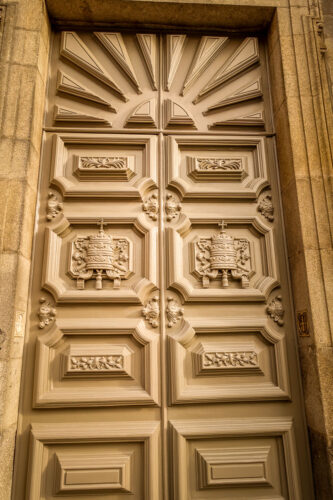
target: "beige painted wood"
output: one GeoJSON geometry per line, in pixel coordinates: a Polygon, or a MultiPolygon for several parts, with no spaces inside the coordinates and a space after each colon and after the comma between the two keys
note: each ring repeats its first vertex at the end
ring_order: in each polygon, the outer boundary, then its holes
{"type": "Polygon", "coordinates": [[[71,499],[105,498],[119,500],[129,494],[133,499],[172,500],[235,498],[309,500],[313,498],[285,247],[264,48],[257,38],[175,34],[61,32],[54,35],[49,81],[29,317],[30,332],[26,344],[14,500],[50,500],[64,496],[71,499]]]}

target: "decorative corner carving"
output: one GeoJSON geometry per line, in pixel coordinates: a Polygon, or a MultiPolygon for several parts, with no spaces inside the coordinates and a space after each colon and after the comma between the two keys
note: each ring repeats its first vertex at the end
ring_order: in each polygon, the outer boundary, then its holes
{"type": "Polygon", "coordinates": [[[173,195],[169,193],[167,193],[166,198],[165,209],[167,217],[167,221],[171,221],[179,215],[182,207],[181,205],[173,195]]]}
{"type": "Polygon", "coordinates": [[[220,221],[221,231],[210,238],[201,238],[194,244],[195,262],[195,272],[201,277],[203,288],[209,288],[210,279],[216,279],[220,273],[222,277],[222,288],[226,288],[230,285],[228,281],[230,277],[237,280],[241,280],[241,284],[242,288],[249,288],[249,276],[251,272],[250,261],[250,250],[249,241],[243,238],[241,239],[235,238],[227,234],[225,230],[227,225],[224,221],[220,221]]]}
{"type": "Polygon", "coordinates": [[[50,191],[48,194],[47,209],[47,213],[46,217],[48,221],[50,221],[55,218],[58,214],[60,214],[63,209],[63,203],[59,201],[56,194],[50,191]]]}
{"type": "Polygon", "coordinates": [[[101,291],[103,276],[113,281],[113,287],[119,290],[121,283],[121,279],[126,279],[129,274],[129,270],[131,262],[131,243],[127,238],[121,237],[113,237],[105,233],[104,228],[104,222],[102,218],[99,223],[100,227],[98,234],[90,235],[86,237],[77,237],[72,243],[70,265],[70,275],[77,280],[77,288],[83,290],[85,285],[85,281],[90,279],[95,278],[96,282],[96,289],[101,291]]]}
{"type": "Polygon", "coordinates": [[[170,328],[176,324],[180,319],[182,319],[184,312],[184,310],[174,298],[170,296],[171,297],[167,297],[166,315],[167,317],[168,323],[168,327],[170,328]]]}
{"type": "Polygon", "coordinates": [[[272,201],[272,197],[271,193],[265,193],[265,194],[261,199],[258,205],[257,209],[268,221],[273,222],[274,220],[274,209],[272,201]]]}
{"type": "Polygon", "coordinates": [[[159,206],[158,197],[157,193],[154,193],[146,199],[143,203],[142,207],[144,211],[152,220],[156,221],[158,217],[159,210],[159,206]]]}
{"type": "Polygon", "coordinates": [[[266,308],[267,313],[273,320],[275,322],[280,326],[283,326],[284,322],[283,317],[285,312],[282,303],[282,297],[283,296],[279,295],[272,300],[266,308]]]}
{"type": "Polygon", "coordinates": [[[143,315],[150,325],[154,328],[158,327],[158,323],[160,314],[159,299],[160,298],[156,295],[149,300],[142,310],[143,315]]]}
{"type": "Polygon", "coordinates": [[[50,324],[55,320],[56,314],[56,309],[52,305],[45,297],[41,297],[39,302],[41,303],[38,314],[39,320],[39,328],[42,329],[49,325],[50,324]]]}

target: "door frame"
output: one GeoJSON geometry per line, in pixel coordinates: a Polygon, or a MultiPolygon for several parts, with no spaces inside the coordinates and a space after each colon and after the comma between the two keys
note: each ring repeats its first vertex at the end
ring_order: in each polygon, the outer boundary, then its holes
{"type": "MultiPolygon", "coordinates": [[[[215,0],[213,4],[199,0],[131,1],[110,0],[102,2],[93,10],[89,10],[90,0],[85,1],[85,9],[79,0],[71,1],[71,9],[66,11],[58,0],[46,0],[47,10],[41,0],[34,0],[34,5],[24,6],[22,0],[15,6],[6,7],[2,47],[5,51],[14,44],[15,36],[24,36],[14,30],[21,25],[34,23],[38,46],[38,57],[34,60],[33,69],[40,78],[34,81],[34,95],[29,103],[32,114],[28,121],[30,129],[26,139],[34,153],[25,159],[22,189],[12,202],[13,213],[18,212],[22,217],[19,240],[14,250],[19,258],[8,273],[14,288],[14,300],[7,318],[1,353],[8,373],[13,372],[13,376],[4,378],[3,399],[5,404],[4,429],[9,432],[2,445],[6,471],[2,485],[4,494],[10,491],[11,475],[17,420],[17,404],[20,387],[20,375],[28,290],[27,277],[29,273],[38,176],[43,117],[50,39],[50,18],[53,28],[86,27],[103,19],[115,27],[128,27],[135,22],[135,28],[195,30],[215,31],[221,19],[228,19],[228,31],[238,30],[253,33],[265,32],[267,36],[273,106],[277,136],[277,148],[283,204],[295,314],[307,312],[309,335],[298,336],[307,419],[311,440],[314,474],[318,497],[324,497],[329,490],[328,430],[330,377],[322,373],[330,364],[328,355],[330,343],[327,292],[329,280],[327,267],[329,256],[322,251],[328,249],[328,194],[324,191],[331,158],[329,138],[333,131],[332,119],[325,110],[324,105],[329,109],[328,84],[321,53],[324,49],[318,9],[315,4],[309,12],[306,0],[299,0],[297,9],[290,6],[283,0],[258,0],[256,6],[248,7],[245,0],[225,5],[225,0],[215,0]],[[26,263],[19,259],[22,246],[26,252],[26,263]],[[307,60],[307,68],[297,63],[302,60],[307,60]],[[317,120],[305,119],[314,115],[317,120]],[[311,402],[315,396],[316,406],[311,402]]],[[[11,217],[4,229],[4,235],[17,234],[18,217],[11,217]]],[[[30,94],[31,82],[27,79],[20,87],[20,95],[30,94]]],[[[9,133],[10,124],[7,120],[3,134],[9,133]]],[[[0,85],[9,91],[9,79],[0,85]]],[[[24,127],[22,122],[18,124],[18,138],[24,127]]]]}

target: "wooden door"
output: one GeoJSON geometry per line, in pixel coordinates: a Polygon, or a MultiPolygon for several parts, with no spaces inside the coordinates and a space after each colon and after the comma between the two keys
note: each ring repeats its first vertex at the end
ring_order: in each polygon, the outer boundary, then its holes
{"type": "Polygon", "coordinates": [[[119,500],[127,497],[139,500],[281,499],[304,500],[313,499],[288,273],[264,42],[252,37],[175,34],[95,32],[62,32],[54,34],[51,58],[31,288],[31,299],[22,383],[14,500],[93,499],[119,500]]]}

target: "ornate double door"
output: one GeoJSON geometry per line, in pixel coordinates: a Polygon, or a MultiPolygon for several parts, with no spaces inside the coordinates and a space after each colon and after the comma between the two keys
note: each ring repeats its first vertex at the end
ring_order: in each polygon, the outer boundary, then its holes
{"type": "Polygon", "coordinates": [[[264,43],[255,38],[175,34],[99,32],[93,33],[62,32],[54,34],[50,68],[28,327],[22,386],[20,427],[16,463],[14,500],[95,499],[120,500],[127,497],[139,500],[281,499],[298,500],[313,499],[286,257],[264,43]]]}

